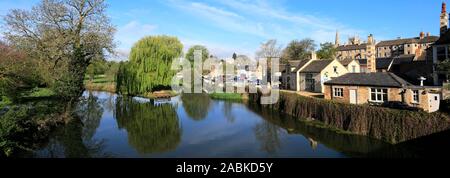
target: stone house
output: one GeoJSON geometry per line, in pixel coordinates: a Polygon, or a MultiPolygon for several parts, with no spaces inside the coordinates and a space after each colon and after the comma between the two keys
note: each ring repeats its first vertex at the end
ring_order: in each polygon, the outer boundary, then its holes
{"type": "Polygon", "coordinates": [[[349,58],[347,59],[339,60],[340,63],[345,67],[346,67],[349,73],[360,73],[361,71],[361,67],[359,61],[359,60],[349,58]]]}
{"type": "Polygon", "coordinates": [[[309,62],[300,68],[302,69],[295,72],[296,78],[296,91],[306,91],[320,93],[324,93],[324,83],[334,78],[348,73],[347,68],[340,63],[337,59],[333,60],[315,60],[307,61],[309,62]]]}
{"type": "Polygon", "coordinates": [[[347,74],[324,83],[325,87],[325,99],[354,104],[380,103],[393,102],[401,102],[412,107],[420,108],[427,112],[434,112],[439,110],[441,97],[440,90],[442,89],[438,87],[428,87],[413,85],[392,73],[386,72],[379,72],[377,73],[349,73],[347,74]]]}

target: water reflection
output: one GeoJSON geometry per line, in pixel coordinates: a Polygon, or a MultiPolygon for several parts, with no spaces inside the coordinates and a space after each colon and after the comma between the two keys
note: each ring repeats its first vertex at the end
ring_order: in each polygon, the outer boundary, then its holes
{"type": "Polygon", "coordinates": [[[87,97],[81,99],[74,111],[67,111],[63,117],[67,117],[68,123],[54,132],[50,138],[45,148],[36,152],[36,157],[61,157],[76,158],[99,157],[112,157],[112,154],[103,151],[106,146],[104,139],[96,139],[94,136],[100,124],[104,110],[101,104],[102,104],[93,93],[89,92],[87,97]]]}
{"type": "Polygon", "coordinates": [[[277,149],[279,149],[281,145],[280,142],[280,137],[279,135],[281,130],[277,126],[272,124],[267,121],[263,121],[262,123],[256,125],[254,129],[255,135],[256,135],[256,139],[258,139],[261,144],[261,149],[270,154],[273,155],[276,153],[277,149]]]}
{"type": "Polygon", "coordinates": [[[155,105],[149,102],[140,102],[129,97],[118,97],[116,103],[115,118],[120,129],[125,129],[128,134],[128,142],[141,154],[155,153],[164,152],[175,149],[180,142],[182,129],[174,106],[170,104],[155,105]]]}
{"type": "Polygon", "coordinates": [[[225,117],[229,123],[234,123],[236,121],[236,117],[232,111],[233,105],[233,103],[231,102],[225,102],[223,108],[223,110],[225,117]]]}
{"type": "Polygon", "coordinates": [[[183,104],[183,107],[190,118],[194,119],[192,120],[200,121],[206,118],[208,114],[209,110],[211,106],[211,101],[210,97],[206,94],[186,94],[188,93],[181,95],[181,100],[183,104]]]}
{"type": "MultiPolygon", "coordinates": [[[[309,126],[303,122],[300,122],[290,116],[282,115],[272,112],[268,110],[263,110],[257,107],[249,107],[254,111],[258,113],[263,117],[266,122],[271,123],[266,125],[278,126],[286,130],[286,132],[292,135],[303,135],[307,139],[312,150],[317,150],[319,145],[322,144],[328,147],[338,151],[350,157],[368,157],[370,153],[371,153],[384,148],[391,147],[391,145],[381,141],[362,136],[353,135],[345,134],[338,134],[334,131],[317,127],[309,126]]],[[[272,130],[273,140],[276,136],[278,132],[272,130]]],[[[266,132],[272,129],[266,129],[266,132]]],[[[258,131],[254,134],[258,135],[258,131]]],[[[260,141],[264,142],[264,138],[260,141]]],[[[267,126],[265,127],[271,128],[267,126]]]]}
{"type": "MultiPolygon", "coordinates": [[[[30,155],[24,157],[137,157],[239,157],[253,157],[257,158],[272,157],[300,158],[336,157],[420,157],[430,153],[442,155],[450,146],[432,146],[437,152],[430,151],[424,148],[432,144],[428,142],[408,143],[392,146],[380,141],[361,136],[340,134],[330,130],[314,127],[288,116],[239,103],[211,100],[207,95],[189,94],[174,98],[168,101],[152,101],[140,98],[121,97],[113,94],[98,92],[86,92],[75,111],[66,114],[70,121],[67,125],[54,132],[48,141],[30,155]]],[[[446,141],[448,135],[438,139],[446,141]]],[[[432,141],[441,145],[446,145],[440,142],[432,141]]]]}

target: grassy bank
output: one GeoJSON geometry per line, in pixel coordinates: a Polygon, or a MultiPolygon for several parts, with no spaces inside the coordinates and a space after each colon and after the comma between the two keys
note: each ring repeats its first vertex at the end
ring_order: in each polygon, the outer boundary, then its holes
{"type": "MultiPolygon", "coordinates": [[[[303,120],[307,119],[321,122],[325,126],[340,129],[344,131],[359,135],[367,136],[385,141],[394,144],[417,138],[446,130],[450,128],[450,120],[448,115],[441,113],[434,113],[430,114],[423,112],[406,111],[368,106],[366,105],[354,105],[335,102],[321,99],[311,98],[300,96],[294,93],[281,92],[279,100],[276,104],[270,105],[261,105],[260,107],[273,110],[278,112],[282,112],[303,120]]],[[[250,103],[256,104],[260,103],[261,94],[250,94],[250,103]]]]}
{"type": "Polygon", "coordinates": [[[213,94],[209,94],[210,98],[218,100],[222,100],[237,101],[242,101],[248,98],[243,94],[235,93],[211,93],[213,94]]]}
{"type": "MultiPolygon", "coordinates": [[[[106,77],[102,75],[97,75],[99,76],[95,76],[93,80],[86,80],[84,81],[86,89],[92,91],[102,91],[107,92],[116,93],[116,84],[114,80],[107,79],[106,77]]],[[[137,96],[150,99],[154,99],[162,97],[172,97],[177,95],[174,91],[166,90],[161,90],[163,91],[157,91],[143,94],[137,96]]]]}

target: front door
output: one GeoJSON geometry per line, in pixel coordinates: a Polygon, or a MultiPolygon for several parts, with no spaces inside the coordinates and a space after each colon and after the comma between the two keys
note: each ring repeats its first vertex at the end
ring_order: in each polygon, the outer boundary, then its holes
{"type": "Polygon", "coordinates": [[[350,103],[353,104],[357,104],[357,94],[356,90],[349,90],[350,92],[350,103]]]}
{"type": "Polygon", "coordinates": [[[315,79],[314,79],[312,74],[307,74],[306,76],[305,83],[306,87],[305,85],[305,90],[307,91],[314,92],[315,90],[315,81],[316,83],[315,79]]]}

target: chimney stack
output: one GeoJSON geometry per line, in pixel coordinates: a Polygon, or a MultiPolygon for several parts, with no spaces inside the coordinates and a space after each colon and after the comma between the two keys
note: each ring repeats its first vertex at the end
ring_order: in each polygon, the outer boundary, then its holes
{"type": "Polygon", "coordinates": [[[312,51],[311,54],[311,60],[317,60],[317,55],[315,51],[312,51]]]}
{"type": "Polygon", "coordinates": [[[430,31],[429,33],[428,31],[426,37],[430,37],[431,35],[430,31]]]}
{"type": "Polygon", "coordinates": [[[420,39],[424,39],[425,35],[426,34],[422,31],[420,34],[420,39]]]}
{"type": "Polygon", "coordinates": [[[440,18],[440,35],[442,36],[443,34],[447,32],[449,23],[449,15],[446,11],[446,4],[444,1],[442,4],[442,8],[440,18]]]}

